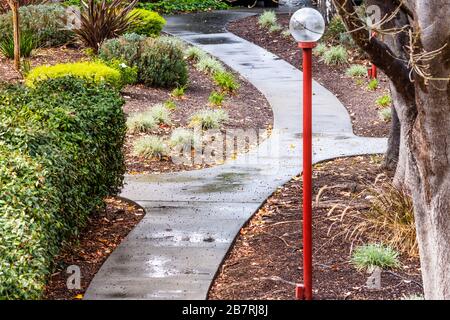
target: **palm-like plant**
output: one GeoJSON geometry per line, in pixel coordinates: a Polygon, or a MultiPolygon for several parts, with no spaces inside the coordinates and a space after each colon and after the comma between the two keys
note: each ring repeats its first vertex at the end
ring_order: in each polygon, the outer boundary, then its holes
{"type": "Polygon", "coordinates": [[[135,18],[135,15],[131,14],[131,11],[135,6],[138,0],[129,1],[125,0],[89,0],[85,1],[81,1],[81,6],[80,27],[74,30],[77,35],[86,46],[90,48],[96,53],[103,42],[108,39],[116,37],[126,32],[126,31],[135,18]]]}

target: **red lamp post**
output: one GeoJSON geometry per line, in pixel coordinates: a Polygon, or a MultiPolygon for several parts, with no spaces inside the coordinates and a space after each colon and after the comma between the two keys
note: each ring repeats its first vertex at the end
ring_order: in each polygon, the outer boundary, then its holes
{"type": "Polygon", "coordinates": [[[312,50],[325,31],[325,23],[323,17],[318,11],[311,8],[302,8],[293,15],[290,22],[290,29],[292,34],[299,44],[303,54],[303,284],[296,285],[296,298],[300,300],[312,300],[313,296],[312,291],[312,192],[312,50]]]}

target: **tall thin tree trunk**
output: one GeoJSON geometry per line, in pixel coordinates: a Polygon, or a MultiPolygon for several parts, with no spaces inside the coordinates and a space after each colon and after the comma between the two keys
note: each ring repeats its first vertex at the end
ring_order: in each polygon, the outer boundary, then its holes
{"type": "Polygon", "coordinates": [[[20,50],[20,29],[19,25],[20,21],[19,14],[19,4],[17,0],[8,0],[8,2],[11,8],[13,21],[13,27],[14,49],[14,65],[16,70],[20,72],[20,59],[21,55],[20,50]]]}

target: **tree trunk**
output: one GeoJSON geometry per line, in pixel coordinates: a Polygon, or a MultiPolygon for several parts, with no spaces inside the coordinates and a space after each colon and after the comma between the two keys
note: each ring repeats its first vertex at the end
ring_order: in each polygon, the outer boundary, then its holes
{"type": "Polygon", "coordinates": [[[8,3],[10,7],[12,12],[12,16],[14,45],[14,64],[15,68],[19,73],[20,71],[20,60],[21,56],[20,49],[20,36],[19,13],[18,8],[19,10],[19,5],[18,0],[8,0],[8,3]]]}

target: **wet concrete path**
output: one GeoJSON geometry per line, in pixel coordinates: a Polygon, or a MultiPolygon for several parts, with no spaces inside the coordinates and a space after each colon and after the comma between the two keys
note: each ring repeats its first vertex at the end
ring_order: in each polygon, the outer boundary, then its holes
{"type": "MultiPolygon", "coordinates": [[[[269,52],[226,31],[225,26],[228,21],[252,14],[247,12],[226,11],[169,17],[166,31],[204,49],[238,72],[266,96],[274,111],[274,133],[256,149],[248,153],[217,167],[195,171],[169,174],[128,176],[121,196],[131,199],[145,208],[147,214],[104,264],[89,286],[85,299],[205,299],[216,272],[241,227],[276,189],[301,172],[301,72],[269,52]]],[[[314,142],[314,161],[317,162],[335,157],[385,152],[386,139],[360,138],[353,134],[350,118],[346,110],[334,95],[318,84],[314,82],[314,142]]]]}

